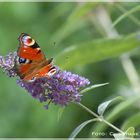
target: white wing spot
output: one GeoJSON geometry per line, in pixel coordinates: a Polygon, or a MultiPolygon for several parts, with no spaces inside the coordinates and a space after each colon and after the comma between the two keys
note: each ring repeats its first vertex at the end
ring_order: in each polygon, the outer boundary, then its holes
{"type": "Polygon", "coordinates": [[[56,69],[51,69],[53,70],[51,70],[46,74],[50,77],[52,76],[56,73],[56,69]]]}
{"type": "Polygon", "coordinates": [[[35,48],[39,51],[41,49],[39,48],[35,48]]]}
{"type": "Polygon", "coordinates": [[[27,46],[24,46],[24,48],[27,48],[27,46]]]}

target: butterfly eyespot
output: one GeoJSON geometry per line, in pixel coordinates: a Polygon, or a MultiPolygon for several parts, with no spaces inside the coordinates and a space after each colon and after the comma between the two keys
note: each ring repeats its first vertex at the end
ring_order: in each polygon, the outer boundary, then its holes
{"type": "Polygon", "coordinates": [[[47,74],[50,78],[52,76],[56,73],[56,69],[54,68],[50,70],[47,74]]]}
{"type": "Polygon", "coordinates": [[[56,69],[53,65],[52,63],[52,59],[46,59],[44,54],[41,50],[40,47],[34,39],[29,35],[25,33],[23,33],[19,36],[18,41],[19,39],[19,45],[20,45],[17,51],[17,55],[14,60],[15,67],[14,67],[16,71],[18,76],[25,81],[29,82],[33,82],[41,78],[45,78],[45,77],[49,79],[51,77],[56,73],[56,69]]]}
{"type": "Polygon", "coordinates": [[[17,57],[17,60],[19,64],[25,64],[30,63],[30,60],[25,58],[19,57],[17,57]]]}
{"type": "Polygon", "coordinates": [[[36,77],[32,77],[32,79],[28,81],[30,82],[34,82],[36,79],[36,77]]]}
{"type": "Polygon", "coordinates": [[[23,36],[22,40],[23,44],[27,46],[31,46],[34,45],[35,41],[29,36],[23,36]]]}
{"type": "Polygon", "coordinates": [[[21,65],[21,63],[26,63],[26,59],[24,58],[19,57],[18,60],[18,61],[21,65]]]}

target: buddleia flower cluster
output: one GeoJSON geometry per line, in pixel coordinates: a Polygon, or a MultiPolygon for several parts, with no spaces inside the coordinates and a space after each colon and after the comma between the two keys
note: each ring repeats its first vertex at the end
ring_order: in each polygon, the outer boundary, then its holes
{"type": "MultiPolygon", "coordinates": [[[[14,60],[17,54],[15,52],[7,55],[6,57],[0,56],[0,66],[6,74],[10,77],[17,77],[17,84],[19,85],[30,93],[32,97],[36,98],[37,99],[41,102],[45,102],[46,103],[50,102],[56,104],[54,105],[66,106],[68,103],[73,102],[80,102],[81,100],[80,90],[86,86],[90,84],[90,81],[87,79],[76,74],[72,74],[71,72],[61,70],[61,69],[57,67],[57,72],[50,78],[49,79],[46,77],[38,79],[32,82],[25,82],[21,79],[18,76],[15,70],[13,69],[14,65],[14,60]]],[[[46,109],[48,108],[48,105],[45,105],[46,109]]]]}

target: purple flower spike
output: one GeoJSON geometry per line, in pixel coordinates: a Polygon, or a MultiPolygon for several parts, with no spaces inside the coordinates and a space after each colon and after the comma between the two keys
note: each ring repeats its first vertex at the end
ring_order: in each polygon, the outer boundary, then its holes
{"type": "Polygon", "coordinates": [[[4,57],[0,56],[0,68],[2,68],[5,73],[10,77],[12,77],[17,76],[17,75],[13,68],[14,66],[14,60],[16,56],[17,53],[15,51],[14,53],[10,53],[7,55],[5,56],[7,57],[4,57]]]}
{"type": "MultiPolygon", "coordinates": [[[[72,74],[71,72],[63,71],[58,68],[57,67],[57,72],[50,78],[49,79],[46,77],[38,79],[33,82],[25,82],[21,80],[23,79],[18,79],[17,82],[21,87],[26,89],[32,96],[33,97],[37,99],[41,102],[51,102],[55,104],[55,105],[66,106],[68,103],[73,102],[80,102],[81,100],[80,89],[90,84],[90,81],[87,79],[76,74],[72,74]]],[[[10,53],[10,54],[5,57],[7,58],[0,57],[0,67],[4,69],[9,76],[17,76],[15,71],[13,70],[14,62],[14,58],[16,55],[16,53],[10,53]]],[[[46,110],[48,106],[49,105],[45,105],[46,110]]]]}

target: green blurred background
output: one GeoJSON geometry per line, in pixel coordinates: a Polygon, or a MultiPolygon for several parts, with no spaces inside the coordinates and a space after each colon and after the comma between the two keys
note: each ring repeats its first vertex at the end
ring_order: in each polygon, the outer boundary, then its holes
{"type": "MultiPolygon", "coordinates": [[[[129,76],[132,77],[132,75],[127,76],[124,67],[129,70],[129,67],[122,66],[123,58],[119,57],[128,52],[134,65],[138,73],[140,72],[140,57],[139,53],[140,39],[139,33],[137,33],[140,28],[140,20],[139,8],[136,9],[135,12],[130,14],[128,11],[137,7],[140,3],[83,3],[79,2],[63,3],[52,2],[41,3],[4,3],[0,2],[0,55],[4,55],[17,50],[18,44],[18,36],[23,32],[30,34],[38,43],[48,58],[54,57],[54,63],[63,69],[66,69],[73,72],[88,78],[91,82],[91,84],[97,84],[107,82],[111,83],[106,86],[98,88],[89,92],[85,93],[82,99],[82,103],[91,109],[96,112],[98,105],[104,101],[121,95],[126,99],[122,102],[114,105],[109,108],[106,113],[108,120],[118,127],[125,130],[132,125],[136,128],[136,132],[140,132],[140,122],[138,119],[140,116],[140,109],[139,102],[135,102],[132,98],[136,97],[138,98],[140,93],[136,94],[134,89],[137,88],[129,80],[129,76]],[[112,28],[112,24],[121,16],[125,14],[127,13],[126,17],[112,28]],[[133,117],[136,117],[134,122],[133,117]]],[[[0,137],[45,137],[49,138],[66,137],[70,135],[74,128],[84,121],[93,117],[82,109],[73,104],[67,106],[59,119],[60,107],[52,105],[49,106],[49,110],[45,110],[42,104],[38,101],[34,99],[23,89],[16,84],[16,78],[9,78],[0,70],[0,137]]],[[[99,123],[92,123],[82,130],[78,137],[95,137],[90,134],[98,128],[103,132],[109,132],[114,130],[99,123]]],[[[105,137],[110,137],[109,135],[105,137]]]]}

